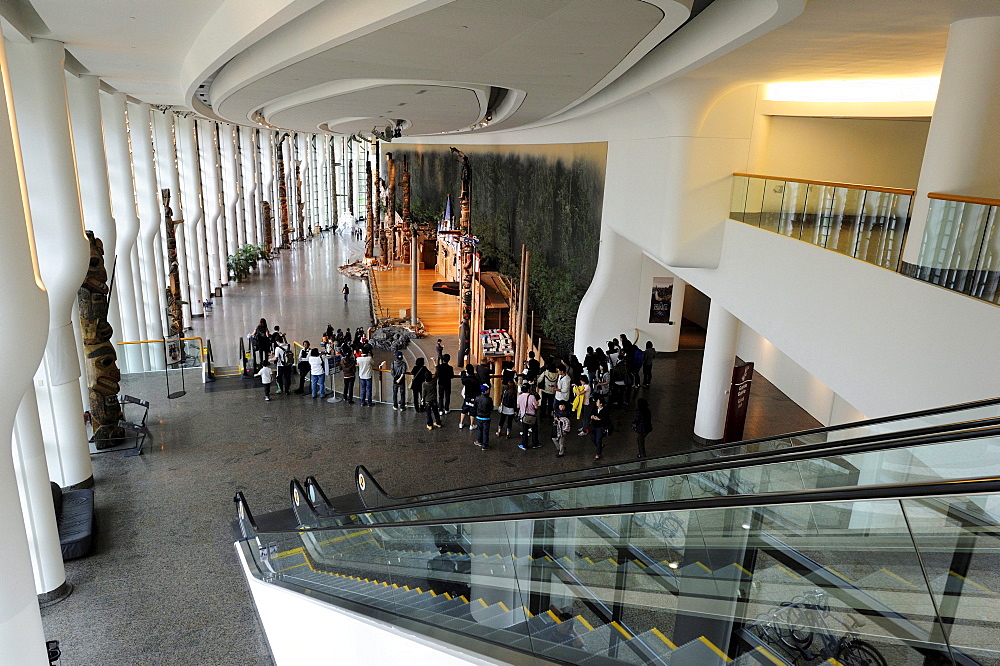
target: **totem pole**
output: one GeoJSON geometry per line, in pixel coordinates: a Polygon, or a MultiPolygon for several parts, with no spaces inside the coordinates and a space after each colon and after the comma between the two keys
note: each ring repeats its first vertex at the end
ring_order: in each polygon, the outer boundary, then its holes
{"type": "Polygon", "coordinates": [[[471,322],[474,248],[471,235],[470,169],[468,157],[461,151],[452,146],[451,150],[462,162],[459,228],[461,232],[460,240],[461,246],[460,311],[459,334],[459,349],[458,368],[463,365],[468,354],[471,322]]]}
{"type": "Polygon", "coordinates": [[[124,429],[118,425],[123,416],[118,397],[121,374],[117,364],[117,355],[111,340],[113,330],[107,319],[109,305],[108,300],[109,290],[105,265],[103,243],[91,231],[87,231],[91,253],[87,277],[78,292],[78,302],[90,407],[90,412],[95,444],[98,449],[108,448],[121,443],[125,435],[124,429]]]}
{"type": "Polygon", "coordinates": [[[348,158],[347,162],[347,189],[348,209],[352,219],[352,225],[354,219],[355,211],[353,190],[354,192],[353,158],[348,158]]]}
{"type": "Polygon", "coordinates": [[[373,180],[375,204],[374,218],[375,222],[375,236],[378,241],[379,249],[379,266],[386,266],[387,262],[384,234],[384,220],[382,216],[382,182],[380,178],[380,163],[379,144],[377,139],[374,144],[375,148],[375,160],[373,180]]]}
{"type": "Polygon", "coordinates": [[[374,255],[374,220],[372,194],[372,173],[370,160],[366,160],[366,227],[367,231],[365,243],[365,259],[370,261],[374,255]]]}
{"type": "Polygon", "coordinates": [[[167,307],[169,314],[169,325],[168,336],[178,336],[183,330],[182,295],[180,285],[180,278],[178,258],[177,253],[175,228],[178,223],[172,219],[172,210],[170,206],[171,193],[169,188],[163,188],[161,193],[164,210],[164,218],[166,233],[167,256],[169,285],[166,291],[167,307]]]}
{"type": "Polygon", "coordinates": [[[332,223],[328,220],[329,226],[336,232],[339,222],[339,203],[337,199],[337,190],[336,163],[335,158],[336,154],[335,147],[335,139],[331,135],[330,140],[330,149],[329,153],[331,166],[330,169],[331,189],[332,209],[329,214],[333,217],[332,223]]]}
{"type": "Polygon", "coordinates": [[[412,226],[410,206],[410,176],[408,166],[408,156],[404,155],[403,162],[402,187],[402,213],[403,237],[401,243],[402,256],[401,259],[402,263],[409,264],[411,260],[411,238],[413,233],[412,226]]]}
{"type": "Polygon", "coordinates": [[[302,192],[302,181],[300,168],[300,164],[296,160],[294,174],[296,185],[296,204],[298,228],[298,239],[302,241],[305,237],[304,204],[302,192]]]}
{"type": "Polygon", "coordinates": [[[389,246],[387,254],[389,264],[398,259],[395,238],[395,226],[396,212],[395,208],[396,198],[396,165],[391,153],[387,153],[388,184],[387,187],[387,218],[385,234],[389,246]]]}
{"type": "Polygon", "coordinates": [[[264,249],[269,258],[273,248],[273,220],[270,203],[267,201],[262,201],[262,219],[263,241],[264,249]]]}
{"type": "Polygon", "coordinates": [[[289,234],[290,236],[287,191],[287,185],[285,177],[285,168],[284,161],[283,142],[288,135],[287,133],[278,137],[277,146],[277,168],[278,190],[279,205],[281,228],[280,249],[288,249],[290,246],[289,234]]]}

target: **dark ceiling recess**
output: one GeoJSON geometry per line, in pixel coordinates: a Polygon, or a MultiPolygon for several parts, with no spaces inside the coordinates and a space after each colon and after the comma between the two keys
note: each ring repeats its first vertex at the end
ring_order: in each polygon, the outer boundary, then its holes
{"type": "Polygon", "coordinates": [[[491,87],[486,114],[483,118],[489,123],[496,115],[496,109],[503,103],[510,91],[506,88],[500,87],[491,87]]]}

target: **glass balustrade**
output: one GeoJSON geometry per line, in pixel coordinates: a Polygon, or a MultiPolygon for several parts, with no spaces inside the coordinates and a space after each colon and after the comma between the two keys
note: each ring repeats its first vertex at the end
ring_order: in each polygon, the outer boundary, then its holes
{"type": "Polygon", "coordinates": [[[994,482],[979,482],[932,493],[883,491],[888,498],[801,502],[748,498],[743,505],[671,509],[669,502],[647,511],[630,505],[565,516],[492,517],[482,520],[426,520],[421,524],[341,527],[297,532],[256,534],[244,519],[244,555],[259,578],[431,635],[502,660],[512,650],[563,664],[837,664],[879,666],[902,664],[1000,664],[1000,632],[996,632],[997,564],[1000,505],[994,482]]]}
{"type": "Polygon", "coordinates": [[[913,190],[884,188],[770,177],[747,174],[735,174],[730,218],[893,270],[898,270],[904,239],[909,221],[913,190]]]}

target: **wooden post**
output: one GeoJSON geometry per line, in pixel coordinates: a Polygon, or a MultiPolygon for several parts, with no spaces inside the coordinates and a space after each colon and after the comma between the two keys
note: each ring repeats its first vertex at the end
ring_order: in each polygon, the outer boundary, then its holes
{"type": "Polygon", "coordinates": [[[462,162],[460,207],[461,253],[460,264],[462,268],[460,287],[460,309],[458,366],[461,367],[469,353],[470,339],[472,287],[473,280],[472,269],[474,251],[471,236],[471,185],[469,160],[462,151],[452,147],[451,150],[462,162]]]}
{"type": "Polygon", "coordinates": [[[287,189],[287,184],[285,174],[285,166],[283,146],[284,141],[288,136],[287,132],[279,137],[277,143],[277,167],[278,189],[279,206],[281,230],[280,243],[279,248],[286,249],[290,247],[290,234],[287,189]]]}
{"type": "Polygon", "coordinates": [[[366,167],[366,226],[367,231],[365,242],[365,260],[372,260],[374,253],[374,220],[372,194],[372,173],[370,160],[366,159],[365,163],[366,167]]]}
{"type": "Polygon", "coordinates": [[[412,237],[412,225],[410,205],[410,177],[408,165],[408,156],[404,155],[403,162],[402,187],[403,192],[402,209],[402,223],[403,227],[402,252],[402,263],[411,263],[412,237]]]}
{"type": "Polygon", "coordinates": [[[262,229],[264,250],[270,258],[273,247],[273,228],[272,230],[273,218],[269,201],[262,201],[262,229]]]}
{"type": "Polygon", "coordinates": [[[411,258],[412,256],[411,266],[411,325],[416,326],[418,322],[417,304],[418,296],[419,260],[418,259],[418,234],[411,231],[411,258]]]}
{"type": "Polygon", "coordinates": [[[519,311],[519,338],[517,341],[517,346],[522,348],[521,356],[523,361],[527,360],[533,330],[534,320],[534,315],[532,311],[532,330],[530,333],[527,328],[527,318],[529,307],[529,286],[530,264],[531,252],[524,246],[524,252],[521,289],[519,311]]]}
{"type": "Polygon", "coordinates": [[[298,228],[297,235],[299,240],[304,240],[305,236],[304,207],[303,192],[302,193],[303,185],[299,161],[296,158],[294,171],[296,187],[296,204],[298,228]]]}
{"type": "Polygon", "coordinates": [[[395,227],[396,213],[395,209],[396,193],[396,164],[391,153],[387,153],[387,166],[388,172],[387,195],[388,200],[387,205],[387,211],[388,219],[385,232],[388,243],[388,262],[390,266],[398,259],[397,252],[397,245],[395,241],[395,227]]]}

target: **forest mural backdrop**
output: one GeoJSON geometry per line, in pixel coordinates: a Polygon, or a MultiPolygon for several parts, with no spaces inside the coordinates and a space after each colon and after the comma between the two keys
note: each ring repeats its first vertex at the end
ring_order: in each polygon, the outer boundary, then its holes
{"type": "MultiPolygon", "coordinates": [[[[532,308],[541,320],[541,331],[564,353],[572,352],[576,313],[595,272],[598,256],[607,151],[606,143],[539,145],[535,146],[457,146],[469,157],[471,173],[471,230],[478,239],[483,270],[495,270],[516,278],[519,273],[520,246],[524,242],[532,252],[529,282],[532,308]]],[[[461,164],[446,146],[384,146],[398,161],[406,154],[410,162],[413,214],[416,219],[441,218],[449,193],[452,199],[452,211],[457,219],[461,164]]]]}

